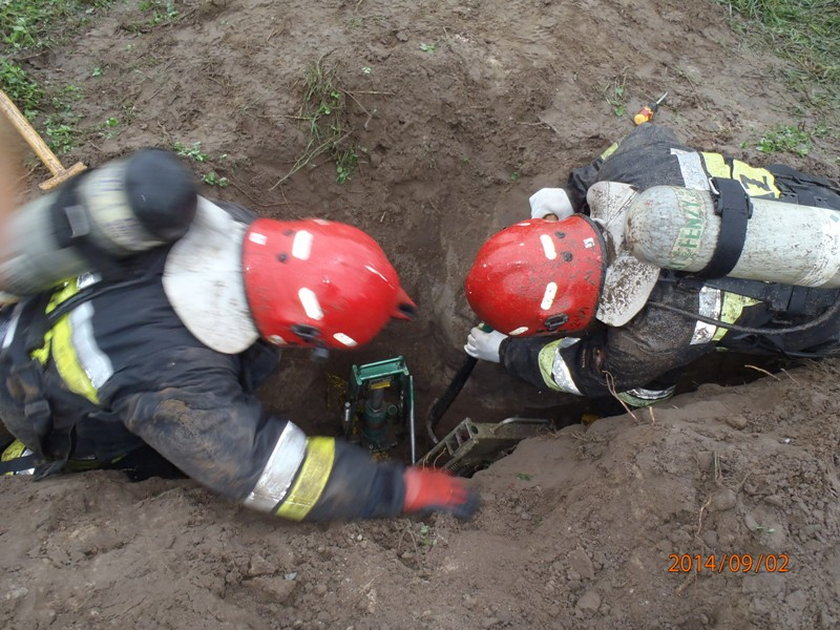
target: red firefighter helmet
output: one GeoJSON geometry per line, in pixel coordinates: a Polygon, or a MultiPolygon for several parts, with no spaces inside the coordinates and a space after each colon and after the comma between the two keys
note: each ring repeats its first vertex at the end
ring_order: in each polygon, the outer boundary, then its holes
{"type": "Polygon", "coordinates": [[[550,333],[574,333],[584,330],[594,319],[602,289],[606,267],[604,242],[598,227],[585,215],[575,214],[561,221],[534,219],[520,222],[504,229],[492,236],[480,249],[465,281],[466,296],[469,304],[482,321],[499,331],[512,336],[528,336],[550,333]]]}
{"type": "Polygon", "coordinates": [[[411,320],[416,306],[401,287],[397,273],[378,244],[365,232],[346,224],[316,219],[283,222],[269,219],[257,219],[248,227],[242,248],[242,263],[245,293],[251,315],[261,336],[276,345],[312,346],[345,349],[366,344],[384,327],[391,317],[411,320]]]}

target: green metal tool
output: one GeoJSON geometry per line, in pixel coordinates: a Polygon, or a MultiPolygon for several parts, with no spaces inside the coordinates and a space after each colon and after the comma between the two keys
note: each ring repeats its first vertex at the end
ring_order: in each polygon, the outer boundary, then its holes
{"type": "Polygon", "coordinates": [[[408,370],[403,357],[399,357],[362,365],[354,365],[344,404],[343,426],[345,437],[350,441],[363,444],[375,452],[385,451],[395,446],[401,433],[407,433],[410,441],[411,463],[416,461],[416,444],[413,377],[408,370]]]}

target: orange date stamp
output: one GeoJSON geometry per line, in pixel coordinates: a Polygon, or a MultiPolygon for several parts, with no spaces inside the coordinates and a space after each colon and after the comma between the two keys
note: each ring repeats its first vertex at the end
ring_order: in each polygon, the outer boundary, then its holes
{"type": "Polygon", "coordinates": [[[668,572],[675,573],[688,573],[692,572],[701,573],[757,573],[761,572],[776,573],[785,573],[790,572],[790,559],[788,554],[737,554],[724,553],[720,554],[669,554],[669,563],[668,572]]]}

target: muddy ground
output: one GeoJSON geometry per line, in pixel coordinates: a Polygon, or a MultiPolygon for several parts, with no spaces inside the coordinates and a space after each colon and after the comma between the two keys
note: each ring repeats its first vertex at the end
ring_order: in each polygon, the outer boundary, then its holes
{"type": "MultiPolygon", "coordinates": [[[[480,365],[443,424],[446,429],[465,416],[495,422],[511,415],[546,417],[567,428],[521,443],[515,452],[472,478],[485,503],[476,521],[462,525],[447,517],[329,525],[290,525],[247,512],[186,481],[125,482],[119,473],[94,472],[33,483],[22,477],[4,479],[0,501],[0,625],[11,628],[551,628],[836,627],[840,622],[840,511],[838,507],[838,361],[779,366],[733,357],[711,360],[683,383],[689,392],[650,411],[579,425],[580,402],[522,385],[493,365],[480,365]],[[717,567],[682,572],[670,554],[717,558],[717,567]],[[723,554],[737,554],[738,562],[719,563],[723,554]]],[[[403,354],[417,382],[419,419],[464,359],[460,347],[472,321],[460,284],[476,250],[490,233],[528,214],[527,197],[540,187],[561,183],[569,171],[633,128],[630,117],[646,100],[670,92],[656,120],[675,126],[685,141],[756,162],[782,161],[838,180],[840,139],[824,135],[806,157],[759,154],[755,143],[772,125],[818,121],[784,79],[785,64],[739,40],[727,23],[727,8],[707,2],[592,0],[562,2],[513,0],[272,2],[210,0],[159,5],[160,12],[127,2],[100,13],[66,48],[21,60],[34,77],[58,91],[72,84],[72,111],[88,135],[64,160],[96,164],[142,146],[199,145],[207,161],[191,163],[197,174],[228,178],[229,186],[205,186],[204,194],[242,203],[271,218],[318,216],[355,223],[377,237],[422,310],[417,322],[392,324],[373,345],[318,365],[289,352],[279,375],[262,393],[270,409],[292,417],[310,432],[337,433],[340,413],[331,405],[328,374],[347,379],[350,366],[403,354]],[[329,78],[343,147],[353,147],[359,163],[346,182],[337,182],[336,161],[323,153],[307,159],[312,117],[304,98],[315,65],[329,78]]]]}

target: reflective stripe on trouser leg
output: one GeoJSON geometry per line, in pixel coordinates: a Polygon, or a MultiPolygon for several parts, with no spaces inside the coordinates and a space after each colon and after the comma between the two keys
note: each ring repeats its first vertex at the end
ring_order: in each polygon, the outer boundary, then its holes
{"type": "Polygon", "coordinates": [[[301,520],[305,518],[320,498],[329,479],[335,460],[335,442],[334,438],[314,437],[307,440],[307,451],[306,456],[297,479],[288,495],[276,510],[278,516],[294,520],[301,520]]]}

